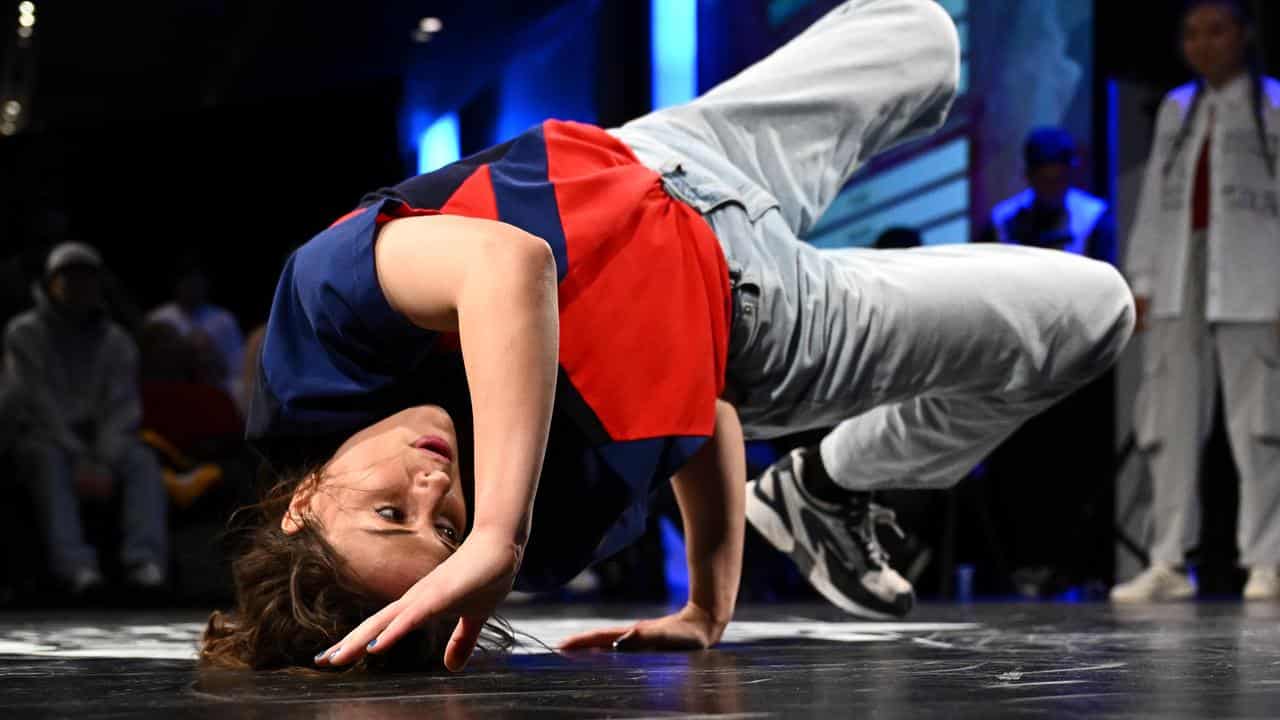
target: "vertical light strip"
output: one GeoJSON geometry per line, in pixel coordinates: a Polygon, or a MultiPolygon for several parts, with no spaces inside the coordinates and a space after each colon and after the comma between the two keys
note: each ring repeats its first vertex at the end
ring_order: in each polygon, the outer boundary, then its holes
{"type": "Polygon", "coordinates": [[[418,138],[418,174],[430,172],[460,159],[460,140],[458,119],[456,113],[451,112],[437,118],[418,138]]]}
{"type": "Polygon", "coordinates": [[[1119,169],[1118,148],[1120,140],[1119,135],[1119,90],[1117,81],[1110,77],[1106,82],[1106,129],[1107,137],[1105,137],[1107,165],[1105,169],[1106,177],[1105,195],[1112,208],[1116,207],[1117,180],[1119,169]]]}
{"type": "Polygon", "coordinates": [[[697,0],[651,0],[652,107],[656,109],[691,101],[697,94],[697,0]]]}
{"type": "MultiPolygon", "coordinates": [[[[651,102],[654,109],[681,104],[693,100],[697,93],[697,0],[651,0],[651,102]]],[[[669,599],[674,602],[684,602],[688,596],[689,581],[684,540],[667,517],[660,520],[664,567],[664,575],[669,599]]]]}

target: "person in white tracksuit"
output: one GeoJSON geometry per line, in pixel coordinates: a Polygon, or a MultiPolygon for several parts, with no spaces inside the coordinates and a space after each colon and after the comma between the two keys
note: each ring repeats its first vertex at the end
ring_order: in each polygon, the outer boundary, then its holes
{"type": "Polygon", "coordinates": [[[1195,596],[1195,582],[1180,570],[1186,550],[1198,540],[1200,522],[1197,479],[1203,447],[1211,428],[1218,387],[1222,389],[1228,435],[1241,480],[1238,529],[1239,562],[1251,572],[1244,596],[1257,600],[1280,598],[1276,569],[1280,562],[1280,324],[1280,205],[1276,161],[1277,134],[1280,130],[1280,81],[1261,75],[1251,58],[1254,32],[1247,7],[1237,0],[1198,0],[1188,3],[1183,20],[1183,50],[1198,79],[1169,93],[1159,110],[1155,138],[1125,266],[1137,302],[1138,330],[1146,330],[1144,373],[1135,413],[1137,442],[1153,476],[1153,533],[1150,568],[1112,591],[1112,600],[1128,602],[1180,599],[1195,596]]]}

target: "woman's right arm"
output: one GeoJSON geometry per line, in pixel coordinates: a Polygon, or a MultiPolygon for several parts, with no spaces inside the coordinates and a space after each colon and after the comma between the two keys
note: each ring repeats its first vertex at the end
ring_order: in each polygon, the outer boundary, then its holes
{"type": "Polygon", "coordinates": [[[544,454],[556,384],[559,336],[556,263],[547,242],[503,222],[451,216],[431,216],[395,220],[382,228],[376,247],[378,279],[391,306],[421,328],[459,332],[472,403],[475,439],[475,523],[471,533],[496,532],[522,550],[529,532],[532,504],[544,454]]]}
{"type": "Polygon", "coordinates": [[[403,597],[372,617],[339,643],[343,651],[331,662],[342,665],[357,659],[371,639],[379,653],[431,617],[451,613],[461,618],[445,653],[445,665],[459,670],[473,650],[482,626],[511,588],[531,529],[532,507],[546,447],[557,378],[559,329],[556,267],[550,247],[543,240],[501,222],[451,216],[428,216],[394,220],[381,228],[375,249],[378,282],[391,307],[423,329],[459,332],[474,418],[475,523],[457,552],[416,584],[403,597]]]}

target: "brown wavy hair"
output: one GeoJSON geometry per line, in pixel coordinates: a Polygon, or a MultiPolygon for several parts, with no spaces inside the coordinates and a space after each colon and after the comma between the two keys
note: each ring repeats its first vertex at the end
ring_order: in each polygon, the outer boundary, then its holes
{"type": "MultiPolygon", "coordinates": [[[[389,651],[365,655],[360,661],[340,668],[316,669],[314,658],[387,604],[360,586],[340,556],[324,538],[313,518],[301,517],[301,531],[287,535],[281,528],[281,521],[295,492],[312,492],[322,476],[322,466],[308,471],[291,473],[271,486],[260,503],[241,510],[256,514],[244,548],[232,564],[236,609],[232,612],[213,611],[201,640],[199,659],[202,667],[263,670],[310,670],[318,672],[443,670],[442,656],[456,618],[440,618],[401,639],[389,651]]],[[[481,650],[507,650],[515,642],[509,626],[500,620],[489,622],[481,650]]]]}

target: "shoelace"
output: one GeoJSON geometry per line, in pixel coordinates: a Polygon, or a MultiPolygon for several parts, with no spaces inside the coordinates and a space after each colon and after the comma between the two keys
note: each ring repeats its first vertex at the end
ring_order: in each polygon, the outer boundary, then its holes
{"type": "Polygon", "coordinates": [[[879,524],[888,526],[901,538],[905,538],[905,533],[896,522],[896,514],[894,510],[877,504],[870,501],[861,517],[853,516],[848,519],[846,526],[850,533],[859,540],[869,560],[878,566],[888,566],[889,556],[880,543],[876,535],[876,528],[879,524]]]}

